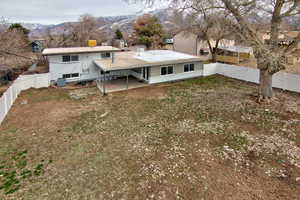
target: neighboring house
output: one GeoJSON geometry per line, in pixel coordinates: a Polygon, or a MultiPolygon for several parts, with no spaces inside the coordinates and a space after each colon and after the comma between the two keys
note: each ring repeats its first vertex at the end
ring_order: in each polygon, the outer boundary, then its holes
{"type": "Polygon", "coordinates": [[[168,44],[169,44],[173,45],[174,43],[174,39],[172,38],[167,38],[166,40],[165,38],[165,43],[168,44]]]}
{"type": "Polygon", "coordinates": [[[126,49],[124,48],[128,47],[127,41],[126,41],[123,39],[112,39],[108,40],[106,42],[102,42],[101,45],[104,46],[111,46],[121,49],[126,49]]]}
{"type": "Polygon", "coordinates": [[[114,52],[120,51],[120,49],[109,46],[99,46],[95,47],[83,47],[61,48],[51,48],[43,50],[43,55],[47,57],[49,64],[49,71],[51,75],[51,81],[57,82],[58,78],[62,78],[66,80],[66,82],[79,81],[95,80],[98,76],[98,69],[94,63],[94,60],[99,59],[107,60],[108,59],[112,59],[114,52]]]}
{"type": "Polygon", "coordinates": [[[126,41],[122,39],[120,40],[116,39],[112,41],[112,42],[113,45],[111,45],[117,48],[124,49],[126,49],[124,48],[128,46],[126,41]]]}
{"type": "Polygon", "coordinates": [[[45,48],[44,44],[44,40],[35,40],[31,42],[32,52],[37,53],[41,53],[44,49],[45,48]]]}
{"type": "Polygon", "coordinates": [[[165,39],[164,45],[163,45],[162,49],[170,50],[174,50],[174,39],[172,38],[168,38],[170,39],[165,39]]]}
{"type": "MultiPolygon", "coordinates": [[[[203,54],[203,52],[209,52],[209,47],[207,41],[200,39],[197,35],[192,33],[188,33],[184,31],[183,31],[181,32],[180,32],[174,36],[174,51],[185,53],[192,55],[199,56],[203,54]]],[[[236,41],[232,40],[224,39],[219,42],[219,47],[227,47],[234,46],[236,41]]],[[[213,47],[215,46],[216,41],[212,40],[210,41],[213,47]]]]}
{"type": "Polygon", "coordinates": [[[291,65],[300,64],[300,49],[296,49],[294,52],[287,56],[286,55],[286,60],[287,64],[291,65]]]}
{"type": "MultiPolygon", "coordinates": [[[[280,31],[278,38],[279,38],[279,45],[286,46],[290,44],[293,40],[300,32],[298,31],[280,31]]],[[[260,39],[264,41],[265,43],[269,43],[270,41],[270,31],[261,31],[259,34],[260,39]]],[[[300,48],[300,44],[298,44],[298,48],[300,48]]]]}

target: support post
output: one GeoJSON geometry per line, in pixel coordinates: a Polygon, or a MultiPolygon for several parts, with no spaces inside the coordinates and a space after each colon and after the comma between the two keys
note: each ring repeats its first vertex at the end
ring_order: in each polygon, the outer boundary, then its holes
{"type": "Polygon", "coordinates": [[[127,70],[126,77],[126,87],[127,91],[129,87],[128,85],[129,83],[128,76],[129,72],[127,70]]]}
{"type": "Polygon", "coordinates": [[[105,87],[106,77],[106,72],[104,71],[103,85],[103,96],[107,95],[106,94],[106,90],[105,92],[106,89],[105,87]]]}

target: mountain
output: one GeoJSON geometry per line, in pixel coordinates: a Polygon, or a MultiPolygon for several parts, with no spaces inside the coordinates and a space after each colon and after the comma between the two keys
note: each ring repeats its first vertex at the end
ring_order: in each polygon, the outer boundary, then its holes
{"type": "MultiPolygon", "coordinates": [[[[161,23],[167,31],[172,29],[176,26],[171,22],[172,16],[172,11],[168,9],[159,9],[155,10],[149,10],[134,14],[134,15],[115,16],[107,17],[97,17],[97,25],[99,29],[105,32],[110,33],[117,28],[124,32],[131,33],[133,32],[133,24],[137,18],[145,14],[150,14],[158,17],[161,23]]],[[[34,24],[30,23],[24,23],[23,26],[30,30],[30,36],[36,38],[40,37],[48,31],[50,31],[55,34],[62,33],[65,27],[71,24],[75,24],[79,22],[64,22],[64,23],[53,25],[34,24]]]]}

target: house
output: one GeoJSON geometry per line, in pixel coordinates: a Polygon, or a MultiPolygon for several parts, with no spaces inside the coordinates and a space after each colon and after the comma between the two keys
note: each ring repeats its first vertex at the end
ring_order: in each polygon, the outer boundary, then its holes
{"type": "MultiPolygon", "coordinates": [[[[195,34],[183,31],[178,33],[174,36],[174,51],[176,51],[197,56],[204,55],[206,51],[207,53],[205,54],[209,54],[209,47],[207,41],[201,39],[195,34]]],[[[226,47],[234,46],[236,41],[227,39],[224,39],[219,42],[219,46],[226,47]]],[[[212,40],[210,41],[214,48],[216,41],[212,40]]]]}
{"type": "Polygon", "coordinates": [[[172,38],[167,38],[166,40],[165,38],[165,43],[168,44],[173,45],[174,43],[174,39],[172,38]]]}
{"type": "Polygon", "coordinates": [[[291,54],[286,56],[286,63],[290,65],[300,64],[300,49],[296,49],[296,50],[291,53],[291,54]]]}
{"type": "Polygon", "coordinates": [[[41,53],[45,47],[44,44],[45,40],[35,40],[31,42],[31,44],[32,52],[37,53],[41,53]]]}
{"type": "Polygon", "coordinates": [[[142,86],[150,84],[181,80],[191,78],[199,77],[203,75],[203,65],[199,57],[168,50],[152,50],[146,51],[133,52],[135,51],[120,52],[116,53],[114,59],[96,59],[94,62],[99,69],[98,73],[100,78],[97,81],[98,88],[104,93],[111,91],[116,91],[130,88],[130,86],[135,85],[134,87],[142,86]],[[123,81],[119,82],[123,76],[123,81]]]}
{"type": "Polygon", "coordinates": [[[46,56],[49,64],[49,70],[51,78],[51,81],[55,82],[59,79],[63,78],[67,82],[82,81],[95,80],[98,76],[98,69],[93,60],[100,59],[106,60],[108,59],[112,59],[114,53],[120,51],[120,49],[110,46],[97,46],[95,47],[82,47],[60,48],[48,48],[43,51],[43,55],[46,56]]]}
{"type": "Polygon", "coordinates": [[[56,48],[52,49],[45,49],[42,54],[48,57],[51,81],[56,82],[62,79],[68,82],[79,81],[96,80],[98,88],[104,93],[143,86],[150,84],[180,80],[190,78],[198,77],[203,75],[203,65],[199,57],[168,50],[158,50],[144,51],[142,48],[137,51],[125,51],[123,52],[116,48],[109,46],[99,46],[97,47],[56,48]]]}
{"type": "MultiPolygon", "coordinates": [[[[283,46],[287,46],[292,43],[294,39],[300,32],[300,31],[280,31],[278,38],[279,40],[279,44],[277,45],[283,46]]],[[[271,38],[270,31],[262,31],[258,33],[260,34],[259,35],[260,39],[266,43],[269,43],[271,38]]],[[[298,44],[298,48],[300,48],[300,44],[298,44]]]]}

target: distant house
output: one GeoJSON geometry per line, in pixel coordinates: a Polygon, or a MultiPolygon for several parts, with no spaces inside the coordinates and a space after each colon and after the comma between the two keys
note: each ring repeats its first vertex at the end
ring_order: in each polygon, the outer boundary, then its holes
{"type": "MultiPolygon", "coordinates": [[[[279,40],[279,45],[284,46],[285,46],[289,45],[300,32],[300,31],[280,31],[278,38],[279,40]]],[[[271,38],[270,31],[262,31],[258,34],[260,38],[260,39],[266,43],[269,43],[271,38]]],[[[298,48],[300,48],[300,44],[298,44],[298,48]]]]}
{"type": "Polygon", "coordinates": [[[45,47],[44,42],[46,41],[42,40],[35,40],[31,42],[31,44],[32,52],[37,53],[41,53],[44,49],[45,47]]]}
{"type": "Polygon", "coordinates": [[[47,56],[49,61],[49,69],[52,81],[56,82],[61,79],[67,80],[65,82],[92,80],[97,80],[98,88],[104,93],[109,92],[109,85],[114,91],[118,89],[124,89],[129,88],[129,78],[131,83],[134,85],[144,85],[156,83],[180,80],[190,78],[198,77],[203,75],[203,65],[199,57],[167,50],[160,50],[144,51],[140,49],[137,52],[133,51],[128,51],[120,52],[120,49],[109,46],[100,46],[98,47],[62,48],[50,49],[46,49],[43,51],[43,55],[47,56]],[[119,83],[124,78],[128,81],[119,83]]]}
{"type": "Polygon", "coordinates": [[[172,38],[167,38],[166,40],[165,38],[165,43],[168,44],[174,44],[174,39],[172,38]]]}
{"type": "Polygon", "coordinates": [[[287,64],[291,65],[300,64],[300,49],[296,49],[295,51],[290,54],[291,55],[286,56],[286,60],[287,64]]]}
{"type": "MultiPolygon", "coordinates": [[[[192,33],[188,33],[184,31],[180,32],[174,36],[174,51],[185,53],[192,55],[199,56],[205,54],[205,52],[209,53],[209,47],[207,43],[207,41],[200,39],[197,35],[192,33]]],[[[226,47],[234,46],[236,41],[232,40],[224,39],[220,41],[219,46],[226,47]]],[[[216,41],[212,40],[210,41],[213,46],[215,46],[216,41]]]]}

